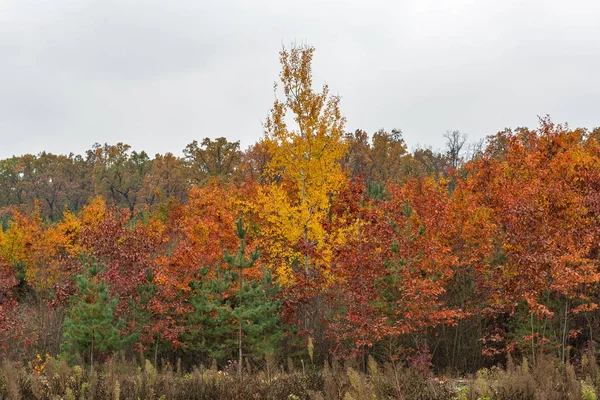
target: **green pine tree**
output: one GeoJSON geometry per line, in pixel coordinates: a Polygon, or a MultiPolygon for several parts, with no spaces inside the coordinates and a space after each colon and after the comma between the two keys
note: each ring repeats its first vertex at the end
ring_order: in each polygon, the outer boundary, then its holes
{"type": "Polygon", "coordinates": [[[220,268],[215,268],[211,274],[206,267],[199,271],[191,285],[191,290],[188,302],[193,307],[193,311],[187,315],[187,328],[182,335],[182,348],[186,351],[191,351],[202,358],[213,358],[220,363],[233,358],[237,346],[238,366],[238,373],[240,373],[244,354],[257,360],[274,356],[282,340],[279,315],[280,303],[277,299],[280,289],[268,270],[263,272],[262,278],[244,283],[243,269],[252,267],[258,259],[258,251],[255,250],[246,256],[245,228],[240,218],[236,225],[236,234],[241,242],[235,255],[225,253],[225,261],[232,268],[224,271],[220,268]],[[232,287],[236,287],[235,292],[231,291],[232,287]]]}
{"type": "Polygon", "coordinates": [[[130,315],[129,324],[132,328],[132,340],[148,343],[151,339],[155,342],[153,344],[154,350],[154,365],[157,366],[158,350],[160,338],[158,333],[154,333],[150,336],[148,331],[156,321],[157,317],[151,308],[151,304],[157,292],[157,287],[154,281],[154,273],[150,267],[145,272],[143,281],[137,285],[136,290],[138,295],[137,298],[127,299],[130,310],[130,315]]]}
{"type": "Polygon", "coordinates": [[[242,372],[243,350],[242,338],[243,336],[243,319],[244,313],[242,308],[243,306],[243,295],[244,290],[243,286],[244,282],[243,277],[243,269],[252,267],[258,259],[259,255],[258,249],[256,249],[250,254],[250,258],[246,258],[246,244],[245,237],[248,229],[243,226],[242,218],[239,218],[236,224],[236,234],[239,240],[239,245],[237,254],[229,254],[226,250],[224,258],[226,263],[229,264],[232,269],[237,269],[239,283],[238,288],[238,302],[237,309],[233,312],[238,322],[238,373],[240,376],[242,372]]]}
{"type": "Polygon", "coordinates": [[[264,269],[261,280],[254,280],[243,286],[241,297],[242,301],[240,305],[234,309],[234,317],[239,321],[243,321],[242,328],[245,340],[246,354],[255,359],[265,359],[265,357],[272,357],[276,354],[282,339],[281,327],[279,314],[281,303],[278,299],[280,289],[279,284],[275,282],[269,270],[264,269]]]}
{"type": "Polygon", "coordinates": [[[213,276],[209,276],[207,267],[198,272],[195,280],[190,284],[191,288],[189,303],[194,309],[187,317],[187,329],[182,335],[182,348],[187,351],[192,351],[202,359],[212,358],[220,363],[233,357],[236,344],[236,332],[235,321],[233,316],[231,300],[226,294],[235,281],[235,276],[229,271],[216,270],[213,276]]]}
{"type": "Polygon", "coordinates": [[[95,258],[90,262],[84,259],[85,269],[85,274],[77,276],[78,293],[72,297],[70,309],[64,323],[64,335],[65,339],[64,352],[69,355],[82,354],[87,358],[92,368],[96,356],[101,353],[112,352],[121,349],[127,338],[120,334],[120,330],[124,324],[122,320],[118,320],[115,315],[119,298],[110,295],[109,289],[104,280],[98,276],[104,266],[99,266],[95,258]]]}

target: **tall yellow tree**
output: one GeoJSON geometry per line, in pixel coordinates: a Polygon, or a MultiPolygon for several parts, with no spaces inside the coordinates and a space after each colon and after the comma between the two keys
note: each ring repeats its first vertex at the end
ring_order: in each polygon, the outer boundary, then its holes
{"type": "Polygon", "coordinates": [[[323,225],[333,197],[339,191],[346,181],[341,165],[341,160],[345,155],[346,147],[343,137],[345,120],[339,109],[340,96],[330,96],[328,86],[324,85],[319,93],[312,90],[312,63],[314,47],[301,46],[280,51],[280,84],[275,83],[275,89],[282,88],[284,99],[277,98],[265,123],[265,142],[271,157],[267,170],[272,182],[264,188],[265,201],[261,206],[268,216],[272,232],[268,232],[281,240],[272,244],[271,251],[279,255],[278,274],[283,283],[292,276],[292,265],[302,265],[307,278],[312,275],[313,270],[326,274],[328,259],[326,248],[326,233],[323,225]],[[311,261],[310,252],[316,250],[321,254],[318,261],[311,261]]]}

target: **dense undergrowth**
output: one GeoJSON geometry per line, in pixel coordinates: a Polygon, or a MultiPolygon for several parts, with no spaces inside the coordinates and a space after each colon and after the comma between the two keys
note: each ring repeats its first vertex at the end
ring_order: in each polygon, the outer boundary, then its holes
{"type": "Polygon", "coordinates": [[[186,371],[178,364],[165,363],[157,368],[148,360],[133,361],[117,357],[91,368],[83,364],[70,365],[65,359],[59,360],[51,357],[39,363],[23,364],[4,360],[0,366],[0,398],[9,400],[26,399],[52,400],[57,399],[108,399],[112,400],[141,399],[266,399],[313,400],[330,399],[353,400],[392,399],[488,400],[497,399],[596,400],[600,389],[600,376],[594,358],[586,356],[577,364],[561,364],[558,359],[547,355],[539,355],[535,364],[525,358],[518,364],[509,359],[505,368],[497,366],[479,370],[476,374],[461,378],[437,377],[427,371],[412,366],[408,367],[395,363],[378,363],[370,356],[366,362],[353,360],[325,362],[323,366],[307,365],[294,366],[291,360],[284,366],[256,369],[247,363],[240,377],[235,361],[219,371],[215,364],[209,367],[201,366],[186,371]]]}

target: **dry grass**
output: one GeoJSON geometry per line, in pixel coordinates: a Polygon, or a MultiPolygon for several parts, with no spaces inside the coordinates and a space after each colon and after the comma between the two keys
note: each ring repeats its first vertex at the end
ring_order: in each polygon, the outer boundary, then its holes
{"type": "Polygon", "coordinates": [[[0,399],[37,399],[41,400],[68,399],[136,400],[201,399],[314,399],[369,400],[381,398],[424,399],[447,399],[452,397],[452,390],[448,385],[418,374],[411,369],[387,364],[379,366],[372,359],[369,364],[369,372],[361,372],[351,363],[345,366],[339,363],[325,364],[324,368],[307,367],[300,371],[293,370],[285,372],[281,369],[271,367],[269,373],[265,371],[244,372],[241,378],[237,376],[235,364],[224,370],[200,367],[184,372],[167,364],[158,371],[147,359],[141,364],[112,360],[100,366],[95,366],[93,371],[80,365],[70,366],[63,360],[48,359],[41,370],[6,361],[0,367],[0,399]]]}
{"type": "Polygon", "coordinates": [[[518,365],[509,360],[506,368],[483,369],[467,380],[447,380],[433,378],[415,369],[392,363],[378,364],[370,357],[366,371],[361,371],[355,363],[325,362],[322,368],[308,367],[296,371],[288,364],[287,371],[272,365],[265,371],[245,371],[241,378],[237,376],[235,363],[220,372],[214,365],[209,368],[201,367],[186,372],[167,363],[158,370],[147,360],[137,363],[114,359],[91,370],[80,365],[70,366],[63,360],[48,359],[41,369],[4,360],[0,366],[0,399],[77,400],[81,399],[124,400],[132,399],[163,400],[221,399],[326,400],[420,399],[461,400],[525,399],[540,400],[597,400],[597,371],[588,358],[579,369],[579,378],[573,365],[560,365],[556,359],[541,355],[534,366],[525,359],[518,365]]]}

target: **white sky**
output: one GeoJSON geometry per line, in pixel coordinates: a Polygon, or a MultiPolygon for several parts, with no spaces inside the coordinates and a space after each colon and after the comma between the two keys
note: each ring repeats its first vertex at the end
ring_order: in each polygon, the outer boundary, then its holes
{"type": "Polygon", "coordinates": [[[443,148],[443,133],[452,128],[468,134],[470,142],[508,127],[537,126],[537,115],[550,114],[554,121],[591,128],[600,125],[600,2],[593,0],[497,1],[477,0],[335,1],[121,0],[0,0],[0,158],[27,153],[82,153],[96,143],[125,142],[152,155],[169,151],[180,156],[183,148],[194,139],[223,136],[231,140],[241,140],[243,149],[262,136],[262,124],[273,102],[272,86],[279,73],[278,52],[282,44],[307,43],[317,47],[313,67],[315,84],[329,83],[331,92],[342,96],[341,110],[348,120],[347,130],[401,129],[410,148],[420,144],[443,148]]]}

